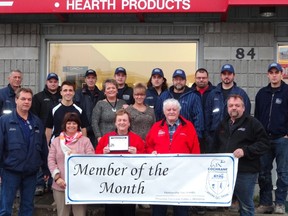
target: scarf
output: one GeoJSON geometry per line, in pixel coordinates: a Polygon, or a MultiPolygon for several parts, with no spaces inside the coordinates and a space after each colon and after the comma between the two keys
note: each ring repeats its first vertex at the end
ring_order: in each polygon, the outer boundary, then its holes
{"type": "Polygon", "coordinates": [[[82,136],[82,132],[76,132],[75,135],[71,136],[68,136],[66,133],[62,132],[61,131],[60,136],[59,134],[61,148],[64,154],[67,153],[69,154],[71,151],[71,149],[67,146],[70,144],[77,142],[82,136]]]}

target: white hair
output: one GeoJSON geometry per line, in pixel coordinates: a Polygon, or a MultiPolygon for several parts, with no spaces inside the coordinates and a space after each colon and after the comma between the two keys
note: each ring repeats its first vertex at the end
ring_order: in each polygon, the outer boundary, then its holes
{"type": "Polygon", "coordinates": [[[169,98],[171,99],[166,99],[163,103],[163,112],[167,106],[171,105],[176,106],[179,110],[180,111],[181,110],[181,106],[178,100],[177,100],[173,98],[169,98]]]}

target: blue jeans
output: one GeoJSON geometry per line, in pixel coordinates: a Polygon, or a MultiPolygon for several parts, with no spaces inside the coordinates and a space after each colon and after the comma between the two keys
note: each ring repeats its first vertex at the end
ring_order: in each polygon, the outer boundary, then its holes
{"type": "Polygon", "coordinates": [[[261,170],[259,174],[259,179],[258,179],[260,190],[260,205],[272,205],[273,203],[272,196],[272,192],[273,188],[272,181],[271,171],[273,167],[273,160],[276,159],[277,170],[277,179],[276,184],[277,188],[275,192],[275,204],[281,205],[285,204],[287,194],[288,178],[288,138],[278,138],[280,139],[271,140],[271,150],[262,156],[261,157],[261,170]]]}
{"type": "Polygon", "coordinates": [[[28,175],[20,174],[3,169],[2,174],[1,197],[0,216],[12,216],[12,208],[13,204],[16,194],[18,187],[20,191],[20,206],[18,216],[32,216],[34,207],[34,196],[36,185],[37,174],[26,176],[28,175]]]}
{"type": "Polygon", "coordinates": [[[237,198],[239,202],[240,210],[240,216],[254,216],[254,200],[253,202],[254,194],[254,190],[258,174],[259,173],[244,173],[238,172],[235,186],[234,193],[237,198]]]}
{"type": "MultiPolygon", "coordinates": [[[[166,216],[166,214],[168,206],[164,205],[153,205],[152,208],[152,216],[166,216]]],[[[174,216],[188,216],[188,212],[189,208],[188,206],[173,206],[173,210],[174,216]]]]}

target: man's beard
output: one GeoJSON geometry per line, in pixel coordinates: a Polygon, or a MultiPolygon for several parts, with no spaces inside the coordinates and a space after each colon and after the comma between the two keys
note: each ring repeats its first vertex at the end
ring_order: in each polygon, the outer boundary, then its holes
{"type": "Polygon", "coordinates": [[[174,88],[179,91],[184,90],[185,86],[179,85],[175,85],[174,88]]]}

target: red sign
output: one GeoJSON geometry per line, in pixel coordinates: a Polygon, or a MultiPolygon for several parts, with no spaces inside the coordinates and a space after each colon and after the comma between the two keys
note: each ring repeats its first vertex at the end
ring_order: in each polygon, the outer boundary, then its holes
{"type": "Polygon", "coordinates": [[[4,14],[29,13],[191,13],[202,12],[200,13],[211,12],[222,13],[227,11],[229,5],[266,5],[264,4],[273,5],[288,5],[288,0],[253,0],[255,1],[247,0],[38,0],[0,0],[0,13],[4,14]]]}
{"type": "Polygon", "coordinates": [[[227,9],[227,0],[213,0],[213,4],[211,4],[211,0],[38,0],[14,0],[8,1],[0,0],[0,13],[162,13],[172,13],[181,12],[185,13],[194,12],[225,12],[227,9]]]}

